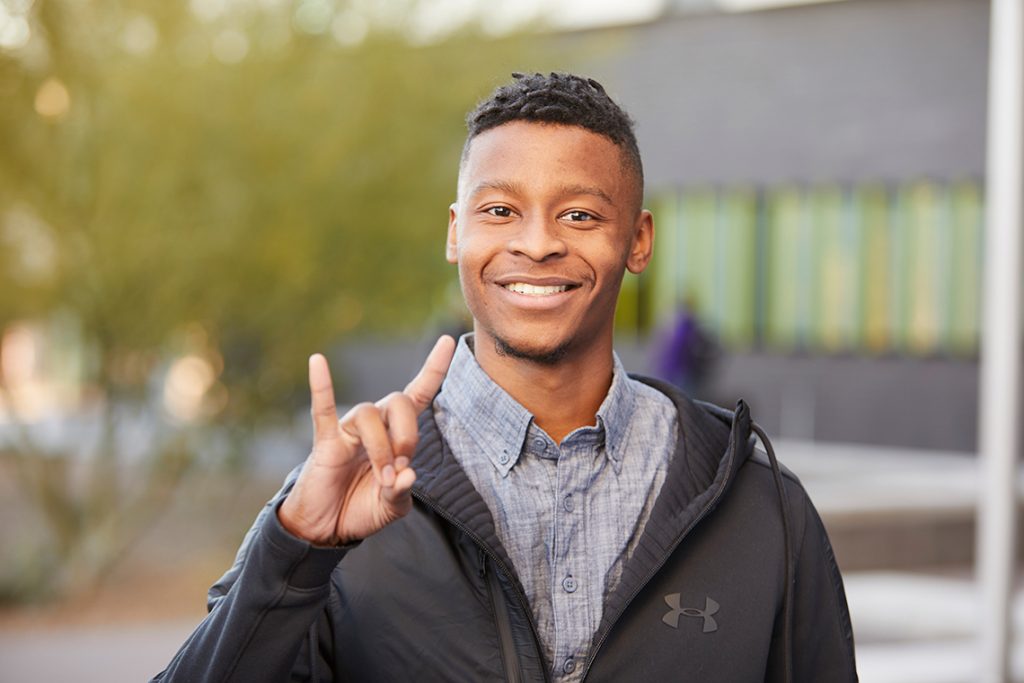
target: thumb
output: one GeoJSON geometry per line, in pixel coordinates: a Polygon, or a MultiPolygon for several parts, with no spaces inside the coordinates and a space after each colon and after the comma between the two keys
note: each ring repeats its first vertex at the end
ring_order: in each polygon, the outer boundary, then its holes
{"type": "Polygon", "coordinates": [[[403,393],[410,398],[417,413],[425,409],[430,403],[440,388],[452,360],[455,350],[455,340],[446,334],[438,339],[419,372],[405,388],[403,393]]]}

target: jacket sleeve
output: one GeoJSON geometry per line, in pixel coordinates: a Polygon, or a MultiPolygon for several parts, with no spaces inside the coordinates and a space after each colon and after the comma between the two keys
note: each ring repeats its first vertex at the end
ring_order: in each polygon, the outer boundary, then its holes
{"type": "Polygon", "coordinates": [[[843,583],[827,533],[817,512],[810,500],[803,493],[803,511],[802,538],[798,540],[792,600],[792,629],[789,641],[791,656],[793,683],[812,683],[818,681],[844,683],[857,681],[853,634],[843,583]]]}
{"type": "Polygon", "coordinates": [[[316,547],[291,535],[278,521],[277,510],[297,476],[297,469],[287,479],[284,487],[261,511],[242,543],[233,565],[210,590],[208,602],[209,613],[176,654],[167,669],[151,680],[163,683],[213,683],[275,681],[331,681],[331,674],[322,654],[326,632],[326,606],[330,592],[330,574],[349,549],[316,547]]]}

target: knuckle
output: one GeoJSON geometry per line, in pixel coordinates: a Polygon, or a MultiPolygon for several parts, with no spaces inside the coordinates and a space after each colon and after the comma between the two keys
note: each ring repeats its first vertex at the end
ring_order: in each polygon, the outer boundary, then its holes
{"type": "Polygon", "coordinates": [[[401,395],[401,392],[391,392],[376,402],[376,406],[382,410],[386,410],[398,400],[401,395]]]}
{"type": "Polygon", "coordinates": [[[339,426],[346,427],[365,425],[368,419],[372,417],[372,414],[378,412],[377,408],[371,403],[364,402],[352,406],[339,421],[339,426]]]}
{"type": "Polygon", "coordinates": [[[414,450],[417,444],[418,440],[415,436],[398,436],[393,441],[393,448],[397,454],[406,455],[410,455],[414,450]]]}
{"type": "Polygon", "coordinates": [[[379,410],[375,404],[368,402],[362,402],[354,406],[350,412],[356,419],[363,420],[379,414],[379,410]]]}
{"type": "Polygon", "coordinates": [[[335,407],[330,403],[324,402],[326,403],[313,403],[310,409],[311,414],[313,417],[324,416],[330,416],[335,409],[335,407]]]}
{"type": "Polygon", "coordinates": [[[411,396],[407,393],[403,392],[395,392],[395,401],[404,405],[412,405],[413,400],[411,396]]]}
{"type": "Polygon", "coordinates": [[[420,385],[411,385],[407,387],[404,393],[404,397],[412,402],[423,402],[427,397],[427,393],[420,385]]]}

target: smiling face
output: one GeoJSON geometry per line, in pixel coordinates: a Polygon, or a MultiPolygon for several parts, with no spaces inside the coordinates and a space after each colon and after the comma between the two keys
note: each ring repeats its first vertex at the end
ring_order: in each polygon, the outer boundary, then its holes
{"type": "Polygon", "coordinates": [[[577,126],[515,121],[482,132],[473,138],[460,170],[458,200],[450,209],[447,260],[458,265],[463,294],[475,321],[476,349],[494,348],[499,354],[549,364],[595,351],[610,354],[615,306],[625,268],[639,274],[650,260],[654,226],[649,212],[639,210],[641,189],[636,174],[625,162],[621,150],[608,138],[577,126]]]}

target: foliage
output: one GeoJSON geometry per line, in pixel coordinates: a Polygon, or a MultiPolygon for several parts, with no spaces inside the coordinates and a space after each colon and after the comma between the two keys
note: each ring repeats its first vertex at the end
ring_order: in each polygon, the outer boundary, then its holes
{"type": "MultiPolygon", "coordinates": [[[[486,40],[472,23],[431,44],[409,45],[398,32],[373,22],[365,39],[343,47],[334,35],[353,36],[341,22],[358,20],[328,2],[95,2],[37,1],[31,11],[33,38],[27,46],[0,54],[0,331],[19,320],[71,320],[72,345],[81,356],[75,383],[86,388],[80,406],[101,429],[95,448],[43,445],[31,424],[0,431],[0,448],[18,467],[21,485],[47,520],[54,552],[47,570],[64,588],[96,580],[141,531],[185,475],[210,431],[229,433],[240,451],[253,428],[292,414],[305,400],[305,358],[358,330],[412,330],[427,317],[453,276],[442,256],[446,209],[453,196],[465,111],[511,70],[538,62],[537,46],[523,38],[486,40]],[[176,420],[162,408],[160,383],[173,362],[185,356],[199,358],[215,375],[204,384],[201,409],[176,420]],[[155,424],[140,467],[125,475],[122,431],[132,415],[155,424]]],[[[0,402],[17,407],[16,387],[0,375],[0,402]]]]}

